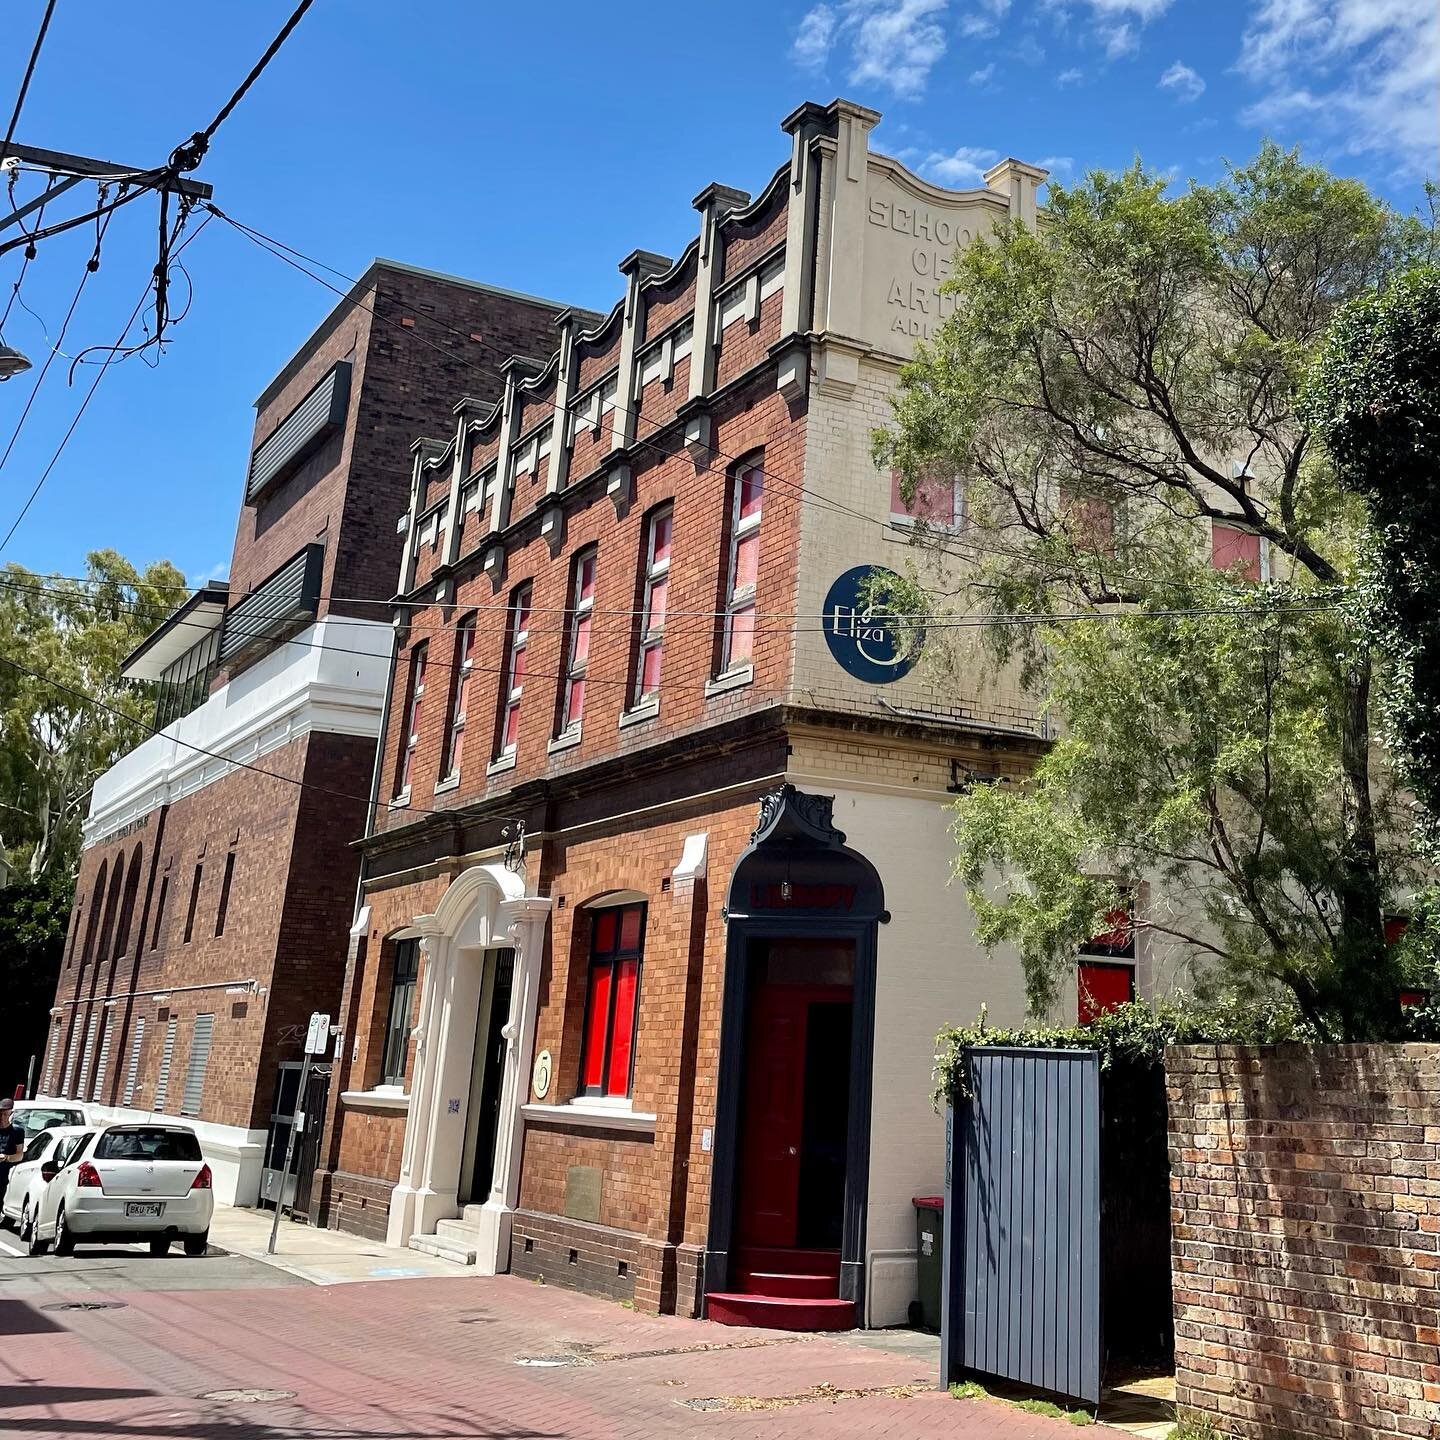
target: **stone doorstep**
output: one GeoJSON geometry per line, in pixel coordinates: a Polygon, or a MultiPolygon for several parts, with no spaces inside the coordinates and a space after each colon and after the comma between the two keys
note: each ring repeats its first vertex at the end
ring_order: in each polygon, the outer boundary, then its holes
{"type": "Polygon", "coordinates": [[[417,1235],[410,1238],[409,1246],[412,1250],[464,1266],[474,1266],[477,1258],[477,1236],[473,1226],[462,1220],[443,1219],[437,1222],[436,1233],[432,1235],[417,1235]]]}

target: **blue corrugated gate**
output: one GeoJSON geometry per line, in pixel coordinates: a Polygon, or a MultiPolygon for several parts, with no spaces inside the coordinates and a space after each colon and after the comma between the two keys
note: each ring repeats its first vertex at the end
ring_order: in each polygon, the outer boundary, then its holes
{"type": "Polygon", "coordinates": [[[994,1048],[977,1048],[967,1054],[970,1099],[951,1109],[947,1118],[945,1250],[942,1284],[942,1363],[946,1382],[967,1372],[998,1377],[1098,1405],[1101,1385],[1100,1191],[1100,1076],[1098,1055],[1092,1051],[994,1048]]]}

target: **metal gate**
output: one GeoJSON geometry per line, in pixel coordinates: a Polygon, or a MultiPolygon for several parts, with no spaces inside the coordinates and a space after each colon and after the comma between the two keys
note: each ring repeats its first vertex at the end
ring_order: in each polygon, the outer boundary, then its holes
{"type": "Polygon", "coordinates": [[[297,1215],[308,1212],[311,1186],[318,1159],[319,1145],[327,1108],[330,1066],[311,1066],[306,1095],[302,1100],[298,1093],[302,1062],[280,1062],[262,1172],[260,1206],[273,1205],[280,1194],[282,1170],[297,1107],[305,1118],[283,1198],[284,1207],[297,1215]]]}
{"type": "Polygon", "coordinates": [[[958,1103],[947,1115],[945,1253],[942,1292],[942,1360],[946,1382],[965,1371],[1002,1378],[1097,1405],[1101,1389],[1100,1122],[1100,1059],[1094,1051],[992,1048],[972,1049],[966,1059],[971,1100],[958,1103]]]}

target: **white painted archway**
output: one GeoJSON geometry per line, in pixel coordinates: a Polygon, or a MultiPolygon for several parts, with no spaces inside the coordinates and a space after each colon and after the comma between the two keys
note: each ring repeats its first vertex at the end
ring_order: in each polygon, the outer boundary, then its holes
{"type": "Polygon", "coordinates": [[[413,925],[426,955],[416,1036],[415,1060],[400,1177],[392,1193],[387,1239],[391,1245],[406,1245],[413,1236],[433,1234],[438,1220],[460,1215],[460,1169],[464,1151],[480,995],[487,949],[508,945],[514,948],[514,974],[509,1017],[502,1031],[507,1043],[496,1131],[492,1190],[479,1211],[476,1240],[477,1266],[484,1273],[498,1273],[508,1261],[511,1224],[518,1199],[522,1106],[532,1059],[539,973],[550,899],[526,895],[523,879],[498,862],[471,865],[451,883],[432,915],[417,916],[413,925]]]}

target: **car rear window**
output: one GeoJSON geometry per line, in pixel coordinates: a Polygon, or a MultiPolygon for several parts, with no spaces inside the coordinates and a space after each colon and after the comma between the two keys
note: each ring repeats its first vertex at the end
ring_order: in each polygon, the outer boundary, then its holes
{"type": "Polygon", "coordinates": [[[94,1155],[95,1160],[200,1161],[202,1156],[198,1140],[193,1132],[169,1128],[136,1126],[109,1130],[99,1138],[94,1155]]]}
{"type": "Polygon", "coordinates": [[[28,1137],[36,1136],[43,1130],[68,1126],[84,1125],[84,1115],[79,1109],[53,1108],[27,1108],[15,1110],[14,1119],[22,1128],[28,1137]]]}

